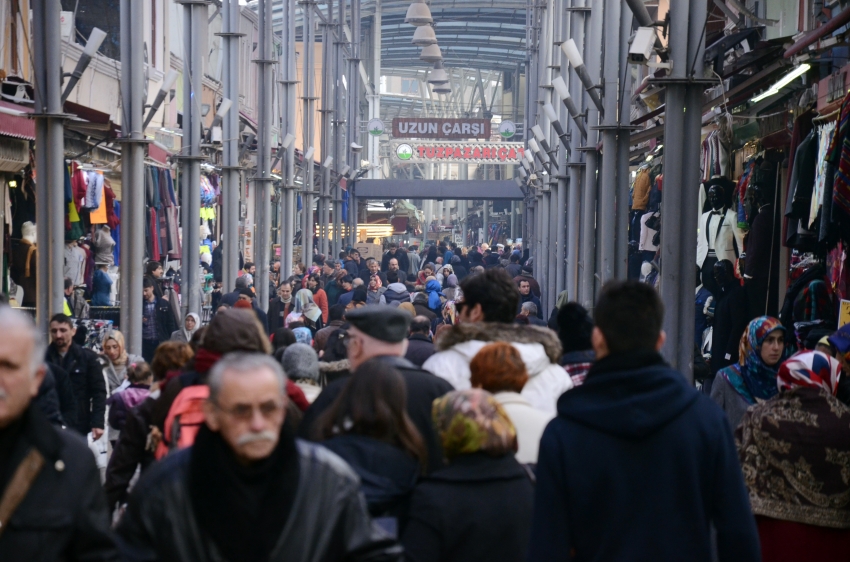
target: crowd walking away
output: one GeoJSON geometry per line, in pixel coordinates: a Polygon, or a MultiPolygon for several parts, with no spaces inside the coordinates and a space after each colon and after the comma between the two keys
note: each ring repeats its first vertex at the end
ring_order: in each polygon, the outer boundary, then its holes
{"type": "MultiPolygon", "coordinates": [[[[179,285],[154,261],[144,271],[139,350],[115,327],[85,336],[89,307],[68,285],[66,314],[52,315],[45,335],[24,310],[0,306],[0,560],[383,562],[655,561],[732,562],[848,561],[850,550],[850,326],[813,333],[781,317],[741,315],[734,273],[722,259],[715,265],[714,294],[696,290],[697,299],[710,313],[720,354],[695,365],[695,383],[666,363],[665,307],[652,284],[632,280],[606,282],[589,310],[564,291],[544,309],[534,256],[520,246],[462,246],[445,241],[419,246],[389,244],[364,256],[356,247],[331,257],[318,254],[286,271],[278,261],[263,269],[248,261],[230,275],[234,285],[222,288],[222,251],[212,253],[211,309],[188,313],[180,309],[179,285]]],[[[816,304],[818,287],[810,287],[808,303],[816,304]]]]}

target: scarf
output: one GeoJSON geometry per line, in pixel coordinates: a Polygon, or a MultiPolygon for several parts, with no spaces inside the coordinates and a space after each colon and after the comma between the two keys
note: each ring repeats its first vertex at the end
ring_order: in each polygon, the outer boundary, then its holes
{"type": "Polygon", "coordinates": [[[369,288],[371,289],[369,290],[373,292],[382,287],[382,284],[380,276],[376,274],[372,274],[370,278],[370,284],[371,286],[371,281],[375,281],[374,289],[369,288]]]}
{"type": "Polygon", "coordinates": [[[779,391],[790,390],[796,388],[808,388],[823,389],[832,395],[836,395],[841,370],[839,362],[823,353],[814,351],[797,353],[782,364],[777,375],[777,384],[779,391]]]}
{"type": "Polygon", "coordinates": [[[201,347],[196,353],[194,360],[194,370],[199,374],[206,374],[212,367],[222,356],[222,354],[217,352],[211,351],[201,347]]]}
{"type": "Polygon", "coordinates": [[[426,283],[426,291],[428,295],[428,307],[432,310],[439,310],[442,303],[440,297],[445,296],[441,291],[441,287],[439,281],[433,280],[426,283]]]}
{"type": "MultiPolygon", "coordinates": [[[[789,388],[784,388],[777,396],[748,409],[736,434],[740,461],[752,508],[754,514],[776,519],[835,529],[850,529],[850,482],[847,477],[848,456],[847,445],[850,440],[850,410],[822,385],[805,382],[805,375],[789,388]]],[[[820,354],[805,353],[789,360],[799,366],[811,362],[812,367],[821,364],[831,374],[835,369],[833,361],[820,354]]]]}
{"type": "Polygon", "coordinates": [[[765,364],[761,357],[761,347],[768,335],[778,330],[787,331],[778,319],[771,317],[763,316],[751,321],[741,338],[739,353],[739,364],[724,368],[719,372],[748,404],[755,404],[757,399],[766,400],[776,395],[778,391],[776,383],[776,379],[779,367],[788,355],[787,347],[776,366],[771,367],[765,364]]]}
{"type": "Polygon", "coordinates": [[[555,308],[559,310],[565,305],[569,302],[568,292],[566,290],[561,292],[560,292],[558,296],[556,301],[555,308]]]}
{"type": "Polygon", "coordinates": [[[198,525],[208,541],[214,542],[225,559],[251,561],[268,560],[285,527],[297,492],[300,466],[293,430],[286,423],[281,430],[279,443],[270,457],[248,466],[239,463],[226,443],[219,434],[202,425],[191,451],[189,470],[189,496],[198,525]]]}
{"type": "Polygon", "coordinates": [[[195,328],[191,330],[187,330],[185,327],[185,318],[181,330],[186,338],[187,343],[191,341],[194,334],[200,327],[200,317],[195,313],[188,313],[186,317],[192,317],[195,321],[195,328]]]}
{"type": "Polygon", "coordinates": [[[315,323],[322,314],[320,307],[314,302],[311,291],[304,289],[300,289],[295,296],[295,306],[293,314],[302,315],[315,323]]]}
{"type": "Polygon", "coordinates": [[[128,361],[128,355],[125,350],[125,342],[122,332],[115,330],[111,330],[103,340],[103,344],[105,345],[107,341],[111,339],[115,341],[119,347],[120,352],[118,357],[115,361],[111,361],[113,366],[126,366],[128,361]]]}

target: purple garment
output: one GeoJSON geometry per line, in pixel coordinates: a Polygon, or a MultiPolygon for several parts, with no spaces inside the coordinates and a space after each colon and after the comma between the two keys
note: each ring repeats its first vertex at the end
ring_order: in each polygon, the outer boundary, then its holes
{"type": "Polygon", "coordinates": [[[142,384],[132,384],[123,391],[114,394],[106,401],[109,408],[109,413],[108,420],[111,427],[117,430],[122,430],[126,422],[128,411],[144,401],[150,394],[150,386],[142,384]]]}

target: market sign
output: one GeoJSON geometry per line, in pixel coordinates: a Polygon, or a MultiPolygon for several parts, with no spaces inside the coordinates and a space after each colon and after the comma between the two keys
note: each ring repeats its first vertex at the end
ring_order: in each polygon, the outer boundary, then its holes
{"type": "Polygon", "coordinates": [[[478,164],[519,164],[519,160],[524,156],[525,150],[523,143],[491,142],[493,143],[477,142],[410,141],[406,142],[394,141],[391,145],[391,150],[397,163],[449,163],[478,164]]]}
{"type": "Polygon", "coordinates": [[[425,118],[393,118],[393,137],[401,139],[480,139],[489,140],[491,133],[491,122],[486,119],[425,118]]]}
{"type": "Polygon", "coordinates": [[[381,136],[385,131],[384,123],[381,119],[377,118],[373,118],[368,122],[367,129],[370,135],[377,137],[381,136]]]}

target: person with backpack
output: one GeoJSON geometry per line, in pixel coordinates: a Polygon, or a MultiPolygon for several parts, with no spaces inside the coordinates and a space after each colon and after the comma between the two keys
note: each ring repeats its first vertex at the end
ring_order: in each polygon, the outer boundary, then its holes
{"type": "Polygon", "coordinates": [[[193,447],[179,451],[152,467],[135,489],[117,530],[124,556],[134,560],[177,560],[188,562],[215,560],[266,560],[272,562],[401,561],[402,551],[396,542],[372,524],[355,473],[337,457],[320,446],[296,440],[290,425],[284,373],[277,362],[264,353],[230,353],[215,364],[208,375],[209,399],[203,405],[205,420],[199,430],[193,447]]]}

